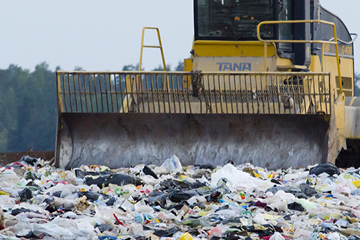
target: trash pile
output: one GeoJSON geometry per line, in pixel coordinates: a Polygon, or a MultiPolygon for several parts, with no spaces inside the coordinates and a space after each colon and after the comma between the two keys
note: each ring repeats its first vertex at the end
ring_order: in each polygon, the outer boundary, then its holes
{"type": "Polygon", "coordinates": [[[44,160],[25,156],[19,161],[0,168],[0,239],[7,239],[138,239],[160,240],[223,239],[268,239],[272,240],[291,239],[328,239],[332,240],[345,239],[355,240],[360,238],[360,169],[340,169],[329,163],[321,164],[303,169],[283,169],[272,171],[250,165],[234,166],[230,163],[224,166],[215,167],[210,165],[183,166],[176,156],[172,156],[160,166],[151,165],[147,166],[141,165],[130,168],[110,169],[104,166],[84,166],[68,171],[54,167],[44,160]]]}

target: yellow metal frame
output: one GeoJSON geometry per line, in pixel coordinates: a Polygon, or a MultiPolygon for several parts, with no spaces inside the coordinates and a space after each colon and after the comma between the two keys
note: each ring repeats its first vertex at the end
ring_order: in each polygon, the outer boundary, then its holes
{"type": "Polygon", "coordinates": [[[166,72],[162,71],[154,72],[135,71],[123,72],[107,72],[57,71],[57,79],[58,107],[59,115],[63,113],[126,113],[133,112],[139,113],[218,114],[281,114],[312,115],[320,113],[331,115],[332,90],[330,88],[330,73],[304,72],[244,72],[240,73],[208,72],[166,72]],[[169,79],[172,84],[163,90],[155,84],[149,84],[147,79],[158,81],[159,75],[163,83],[169,79]],[[293,107],[285,107],[282,95],[293,99],[293,107]],[[299,81],[282,84],[287,79],[301,79],[305,82],[301,86],[299,81]],[[180,83],[185,77],[190,83],[187,88],[181,87],[180,83]],[[197,79],[201,81],[191,85],[191,81],[197,79]],[[126,80],[125,85],[116,80],[126,80]],[[196,97],[194,91],[198,92],[196,97]]]}
{"type": "MultiPolygon", "coordinates": [[[[343,92],[342,85],[342,80],[340,66],[340,59],[339,55],[338,42],[335,24],[331,22],[320,20],[292,20],[288,21],[264,21],[258,24],[257,29],[257,37],[259,41],[264,43],[264,63],[265,71],[267,68],[267,44],[270,43],[272,44],[277,43],[315,43],[322,44],[322,49],[325,49],[324,48],[323,44],[330,44],[335,45],[336,51],[336,56],[337,66],[339,81],[340,94],[344,93],[343,92]],[[333,30],[334,36],[333,41],[315,40],[265,40],[261,38],[260,33],[260,29],[262,25],[286,24],[293,24],[296,23],[317,23],[329,25],[333,26],[333,30]]],[[[322,50],[322,59],[324,59],[324,51],[322,50]]],[[[322,63],[322,67],[324,63],[324,61],[323,60],[322,63]]]]}
{"type": "MultiPolygon", "coordinates": [[[[143,49],[146,48],[158,48],[160,49],[163,65],[164,71],[167,72],[167,69],[165,60],[164,53],[161,40],[160,33],[159,29],[155,27],[144,27],[142,31],[141,49],[139,67],[139,71],[141,71],[143,54],[143,49]],[[158,46],[154,45],[144,45],[145,31],[146,30],[156,30],[158,38],[159,45],[158,46]]],[[[168,89],[169,87],[169,81],[167,76],[166,75],[165,84],[165,89],[168,89]]]]}
{"type": "MultiPolygon", "coordinates": [[[[198,40],[193,43],[193,48],[197,57],[263,57],[263,43],[256,41],[222,41],[198,40]]],[[[268,56],[272,55],[276,55],[276,47],[272,48],[268,47],[268,56]]]]}
{"type": "Polygon", "coordinates": [[[56,74],[57,82],[57,94],[58,104],[58,108],[59,114],[64,112],[64,104],[62,98],[61,83],[60,74],[58,70],[56,74]]]}
{"type": "Polygon", "coordinates": [[[139,70],[140,71],[141,71],[143,55],[143,49],[146,48],[159,48],[161,52],[161,55],[163,63],[164,71],[167,71],[164,54],[161,40],[160,33],[159,29],[155,27],[144,27],[142,31],[141,51],[140,55],[139,70]],[[146,30],[156,30],[157,32],[159,44],[158,46],[154,45],[144,45],[145,31],[146,30]]]}

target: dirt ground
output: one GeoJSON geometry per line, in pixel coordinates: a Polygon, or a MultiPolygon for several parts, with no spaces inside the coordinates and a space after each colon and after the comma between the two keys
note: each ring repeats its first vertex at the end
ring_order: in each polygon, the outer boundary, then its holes
{"type": "Polygon", "coordinates": [[[37,158],[41,158],[45,160],[52,160],[54,157],[54,151],[26,151],[28,152],[23,152],[5,153],[1,153],[0,151],[0,166],[3,166],[10,163],[15,162],[20,160],[22,156],[28,155],[28,156],[37,158]]]}

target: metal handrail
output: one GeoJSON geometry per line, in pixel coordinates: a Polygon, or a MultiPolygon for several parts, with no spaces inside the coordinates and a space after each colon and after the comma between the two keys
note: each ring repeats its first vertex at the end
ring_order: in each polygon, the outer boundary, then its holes
{"type": "Polygon", "coordinates": [[[331,107],[330,73],[292,72],[212,72],[143,72],[139,71],[117,72],[107,72],[57,71],[57,86],[59,114],[66,113],[162,113],[189,114],[310,114],[316,114],[320,112],[330,115],[331,107]],[[183,84],[185,79],[191,79],[191,83],[188,87],[183,84]],[[164,83],[170,79],[168,89],[163,89],[164,83]],[[314,103],[316,108],[308,108],[314,103]]]}
{"type": "MultiPolygon", "coordinates": [[[[326,21],[320,20],[290,20],[286,21],[264,21],[258,24],[257,29],[257,37],[259,41],[264,43],[264,62],[265,72],[267,68],[267,44],[270,43],[313,43],[322,44],[322,49],[324,49],[323,44],[330,44],[335,45],[337,66],[339,81],[340,94],[344,93],[343,92],[342,85],[342,80],[340,66],[340,59],[339,55],[338,42],[336,30],[336,26],[334,23],[326,21]],[[332,41],[318,40],[265,40],[261,38],[260,33],[260,29],[262,25],[286,24],[292,24],[296,23],[317,23],[329,25],[333,27],[334,40],[332,41]]],[[[322,52],[322,57],[324,54],[322,50],[322,52]]]]}
{"type": "MultiPolygon", "coordinates": [[[[59,70],[55,72],[59,75],[66,74],[73,74],[82,75],[80,74],[89,75],[101,75],[108,74],[106,75],[113,74],[132,74],[137,75],[135,74],[152,75],[165,75],[167,74],[172,75],[170,74],[179,75],[188,75],[192,73],[189,71],[85,71],[71,71],[59,70]]],[[[236,75],[242,74],[249,75],[266,75],[270,74],[283,75],[295,74],[297,73],[281,72],[269,72],[259,71],[249,72],[245,71],[241,72],[233,72],[215,71],[201,71],[201,73],[205,75],[209,74],[236,75]]],[[[324,72],[303,72],[300,74],[305,75],[327,75],[330,73],[324,72]]]]}
{"type": "MultiPolygon", "coordinates": [[[[165,61],[164,53],[161,40],[160,33],[159,29],[155,27],[144,27],[142,31],[141,51],[140,55],[139,70],[141,72],[143,53],[143,49],[146,48],[158,48],[160,49],[163,65],[164,70],[166,73],[167,69],[165,61]],[[156,30],[158,38],[159,45],[144,45],[145,31],[146,30],[156,30]]],[[[165,86],[163,87],[168,88],[169,82],[168,84],[168,79],[166,79],[165,86]]]]}
{"type": "MultiPolygon", "coordinates": [[[[349,42],[343,41],[345,40],[338,39],[338,42],[340,42],[347,45],[352,44],[354,43],[358,36],[358,34],[356,33],[350,33],[351,37],[352,36],[354,35],[355,37],[349,42]]],[[[333,38],[332,38],[328,41],[332,41],[335,39],[333,38]]]]}
{"type": "Polygon", "coordinates": [[[167,71],[166,66],[164,54],[161,40],[160,33],[159,29],[155,27],[144,27],[142,31],[141,51],[140,55],[139,70],[140,71],[141,71],[142,63],[143,53],[143,49],[146,48],[159,48],[161,52],[161,55],[163,63],[164,71],[167,71]],[[144,45],[145,31],[145,30],[152,30],[156,30],[157,32],[159,44],[158,46],[150,45],[144,45]]]}

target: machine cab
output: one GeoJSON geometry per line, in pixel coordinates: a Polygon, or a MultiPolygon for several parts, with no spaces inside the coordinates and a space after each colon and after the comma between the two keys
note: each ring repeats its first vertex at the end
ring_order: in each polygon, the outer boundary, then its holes
{"type": "MultiPolygon", "coordinates": [[[[307,43],[288,43],[282,42],[269,45],[267,52],[269,64],[268,69],[263,68],[264,49],[263,45],[257,38],[257,25],[264,21],[311,20],[323,20],[335,23],[337,31],[342,66],[343,84],[344,91],[347,96],[353,96],[353,81],[354,77],[353,58],[353,43],[351,35],[344,24],[338,17],[321,7],[319,0],[306,0],[302,1],[294,0],[194,0],[194,28],[195,32],[193,50],[193,69],[207,71],[299,71],[330,72],[336,70],[335,57],[335,46],[307,43]],[[318,67],[324,62],[323,68],[318,67]]],[[[334,35],[331,26],[315,23],[303,23],[301,24],[284,24],[262,25],[260,33],[261,38],[267,40],[316,40],[333,41],[334,35]]]]}

